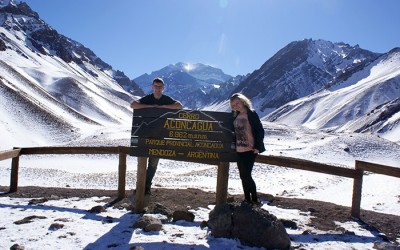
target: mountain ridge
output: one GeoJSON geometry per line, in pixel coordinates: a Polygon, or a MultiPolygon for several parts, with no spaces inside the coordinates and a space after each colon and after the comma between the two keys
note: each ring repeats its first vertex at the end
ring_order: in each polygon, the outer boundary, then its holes
{"type": "MultiPolygon", "coordinates": [[[[13,126],[18,127],[18,120],[31,116],[22,103],[26,102],[38,106],[35,112],[43,113],[31,121],[45,125],[41,135],[46,136],[46,130],[57,131],[61,134],[68,130],[81,135],[97,126],[122,126],[129,128],[132,112],[129,106],[130,102],[148,93],[152,79],[157,76],[163,77],[166,83],[166,93],[181,101],[187,109],[205,109],[224,112],[229,111],[228,99],[233,92],[242,92],[251,99],[256,110],[265,121],[279,122],[325,130],[386,134],[387,138],[397,136],[398,125],[395,118],[398,114],[397,107],[397,69],[391,73],[382,63],[390,64],[393,69],[400,64],[393,56],[400,49],[396,48],[387,53],[376,53],[340,42],[306,39],[289,43],[270,58],[258,69],[244,76],[232,76],[225,74],[223,70],[199,63],[181,63],[171,64],[160,69],[131,80],[122,71],[114,70],[112,66],[101,60],[95,53],[78,42],[62,35],[48,25],[26,4],[11,0],[6,7],[0,8],[0,55],[3,71],[0,75],[2,95],[17,95],[20,108],[13,117],[8,115],[10,122],[4,122],[6,131],[11,131],[13,126]],[[390,86],[392,93],[378,92],[373,98],[367,97],[352,105],[358,109],[363,101],[371,104],[355,111],[345,109],[345,106],[331,112],[344,115],[327,117],[328,112],[319,112],[325,121],[316,122],[317,113],[309,111],[306,107],[316,110],[315,104],[326,96],[335,94],[338,99],[345,99],[339,95],[356,84],[374,78],[371,87],[377,90],[390,86]],[[383,114],[373,121],[372,112],[383,114]],[[62,120],[65,124],[66,131],[56,122],[62,120]],[[392,73],[396,75],[395,80],[385,79],[392,73]],[[381,75],[376,72],[379,67],[381,75]],[[300,116],[302,120],[294,119],[300,116]]],[[[0,112],[7,112],[9,103],[2,102],[0,112]]],[[[334,105],[329,105],[327,109],[333,109],[334,105]]]]}
{"type": "MultiPolygon", "coordinates": [[[[123,89],[114,77],[119,73],[113,70],[111,66],[99,59],[92,51],[81,44],[60,34],[35,15],[29,14],[30,7],[23,3],[14,6],[10,4],[4,8],[0,8],[0,57],[2,70],[0,76],[0,94],[3,100],[0,106],[3,121],[2,138],[10,138],[8,144],[15,140],[19,141],[15,135],[18,130],[25,131],[31,126],[37,127],[32,133],[32,138],[19,139],[29,144],[38,144],[46,138],[58,138],[55,143],[65,142],[67,140],[73,140],[100,126],[121,126],[130,122],[132,112],[128,105],[135,98],[123,89]],[[12,13],[6,11],[12,8],[12,13]],[[19,12],[14,10],[22,8],[19,12]],[[22,14],[28,12],[28,15],[22,14]]],[[[130,81],[127,77],[121,74],[120,78],[130,81]]]]}
{"type": "Polygon", "coordinates": [[[157,77],[163,78],[166,87],[164,93],[176,99],[179,99],[184,104],[185,108],[194,109],[200,109],[212,101],[218,101],[223,94],[223,90],[227,89],[230,90],[230,86],[238,79],[224,73],[221,69],[215,68],[211,66],[200,63],[185,63],[179,62],[175,64],[171,64],[153,72],[150,74],[144,74],[134,79],[134,81],[143,89],[146,94],[151,93],[151,84],[153,79],[157,77]]]}
{"type": "Polygon", "coordinates": [[[254,72],[232,92],[237,92],[241,91],[251,99],[255,98],[262,95],[264,100],[256,106],[262,113],[267,114],[271,110],[275,109],[288,102],[305,96],[329,86],[334,79],[350,68],[356,67],[362,62],[367,62],[376,58],[379,54],[360,49],[359,46],[352,46],[342,43],[334,43],[322,40],[303,39],[305,40],[292,42],[280,50],[263,64],[260,68],[254,72]],[[345,63],[351,61],[351,64],[345,63]]]}
{"type": "Polygon", "coordinates": [[[340,132],[347,132],[345,131],[377,133],[384,137],[396,142],[400,142],[400,112],[397,107],[400,94],[400,49],[393,49],[390,52],[383,54],[375,60],[369,63],[360,73],[362,76],[356,73],[342,82],[306,97],[295,100],[284,105],[268,115],[263,119],[266,121],[277,122],[293,126],[305,126],[312,129],[334,130],[340,132]],[[373,113],[382,114],[377,116],[373,113]]]}

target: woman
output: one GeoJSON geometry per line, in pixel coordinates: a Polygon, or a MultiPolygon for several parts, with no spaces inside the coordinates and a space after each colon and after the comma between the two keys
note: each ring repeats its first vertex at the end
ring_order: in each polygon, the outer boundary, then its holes
{"type": "Polygon", "coordinates": [[[257,154],[265,151],[263,139],[264,139],[264,130],[258,115],[253,109],[250,101],[247,97],[240,93],[236,93],[231,96],[230,101],[230,105],[235,118],[234,125],[236,136],[236,149],[238,158],[237,163],[244,192],[245,201],[251,204],[261,204],[257,197],[256,186],[251,174],[257,154]]]}

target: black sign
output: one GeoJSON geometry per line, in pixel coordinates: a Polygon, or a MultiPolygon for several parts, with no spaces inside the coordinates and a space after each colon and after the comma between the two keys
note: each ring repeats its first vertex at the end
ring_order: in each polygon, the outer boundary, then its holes
{"type": "Polygon", "coordinates": [[[236,157],[235,149],[233,125],[233,118],[232,113],[190,110],[182,110],[160,109],[148,108],[150,109],[140,109],[134,110],[132,125],[131,145],[132,149],[131,155],[147,157],[150,156],[181,160],[193,160],[218,162],[221,161],[235,161],[236,157]]]}

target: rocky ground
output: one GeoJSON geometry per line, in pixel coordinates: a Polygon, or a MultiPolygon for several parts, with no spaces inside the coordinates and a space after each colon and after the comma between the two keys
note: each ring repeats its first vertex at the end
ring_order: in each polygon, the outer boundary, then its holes
{"type": "MultiPolygon", "coordinates": [[[[310,226],[323,230],[335,230],[337,226],[334,222],[344,222],[354,220],[350,215],[350,208],[326,202],[312,200],[292,198],[275,197],[271,195],[261,193],[260,197],[263,202],[268,202],[270,205],[285,208],[297,209],[306,212],[310,212],[314,218],[310,221],[310,226]]],[[[111,197],[105,200],[109,205],[119,207],[129,205],[128,209],[133,209],[132,201],[134,200],[132,191],[127,191],[127,197],[121,200],[117,200],[117,191],[113,190],[85,189],[56,188],[40,187],[20,187],[17,193],[7,193],[8,187],[0,186],[1,196],[38,199],[39,198],[62,198],[79,197],[83,198],[96,197],[111,197]]],[[[186,210],[189,208],[206,207],[211,204],[215,204],[215,193],[211,192],[207,192],[197,189],[171,189],[155,188],[150,196],[146,196],[146,211],[153,211],[155,204],[159,203],[173,211],[176,210],[186,210]]],[[[379,213],[371,211],[361,210],[361,219],[355,220],[366,229],[370,231],[374,231],[388,241],[395,242],[396,239],[400,238],[400,216],[379,213]]],[[[240,201],[244,198],[240,195],[228,195],[228,201],[240,201]]]]}

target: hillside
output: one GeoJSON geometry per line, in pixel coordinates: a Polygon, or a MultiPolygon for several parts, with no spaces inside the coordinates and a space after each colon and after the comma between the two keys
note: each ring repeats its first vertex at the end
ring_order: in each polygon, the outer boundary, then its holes
{"type": "Polygon", "coordinates": [[[59,33],[41,19],[27,4],[14,1],[4,1],[0,7],[0,111],[3,137],[7,138],[1,147],[7,148],[17,145],[42,145],[45,140],[55,144],[62,144],[85,140],[105,130],[129,130],[132,114],[129,103],[148,92],[152,77],[164,76],[167,85],[166,93],[181,101],[185,108],[229,112],[228,98],[234,92],[242,92],[250,97],[255,109],[264,120],[295,127],[302,126],[307,128],[344,133],[368,133],[399,143],[399,50],[395,49],[383,54],[373,52],[341,42],[307,39],[291,42],[269,59],[258,69],[244,76],[231,77],[219,69],[199,63],[182,63],[172,64],[132,80],[95,55],[91,50],[78,42],[59,33]],[[29,138],[23,135],[30,131],[29,138]]]}
{"type": "Polygon", "coordinates": [[[2,44],[0,54],[0,112],[2,127],[1,132],[3,137],[1,148],[9,148],[16,145],[42,145],[44,141],[51,141],[56,144],[78,139],[89,131],[95,130],[102,126],[123,126],[130,123],[132,112],[128,106],[135,97],[123,89],[118,82],[128,77],[113,70],[111,66],[102,61],[91,51],[79,43],[61,35],[39,18],[38,14],[34,12],[24,3],[16,5],[11,1],[9,5],[0,9],[0,44],[2,44]],[[27,138],[22,135],[29,131],[31,135],[27,138]]]}
{"type": "Polygon", "coordinates": [[[304,126],[308,128],[328,131],[369,133],[376,134],[391,141],[400,142],[400,110],[399,106],[400,86],[400,49],[395,49],[378,58],[364,68],[345,80],[330,87],[303,98],[287,103],[275,111],[264,118],[264,120],[276,122],[292,126],[304,126]]]}

